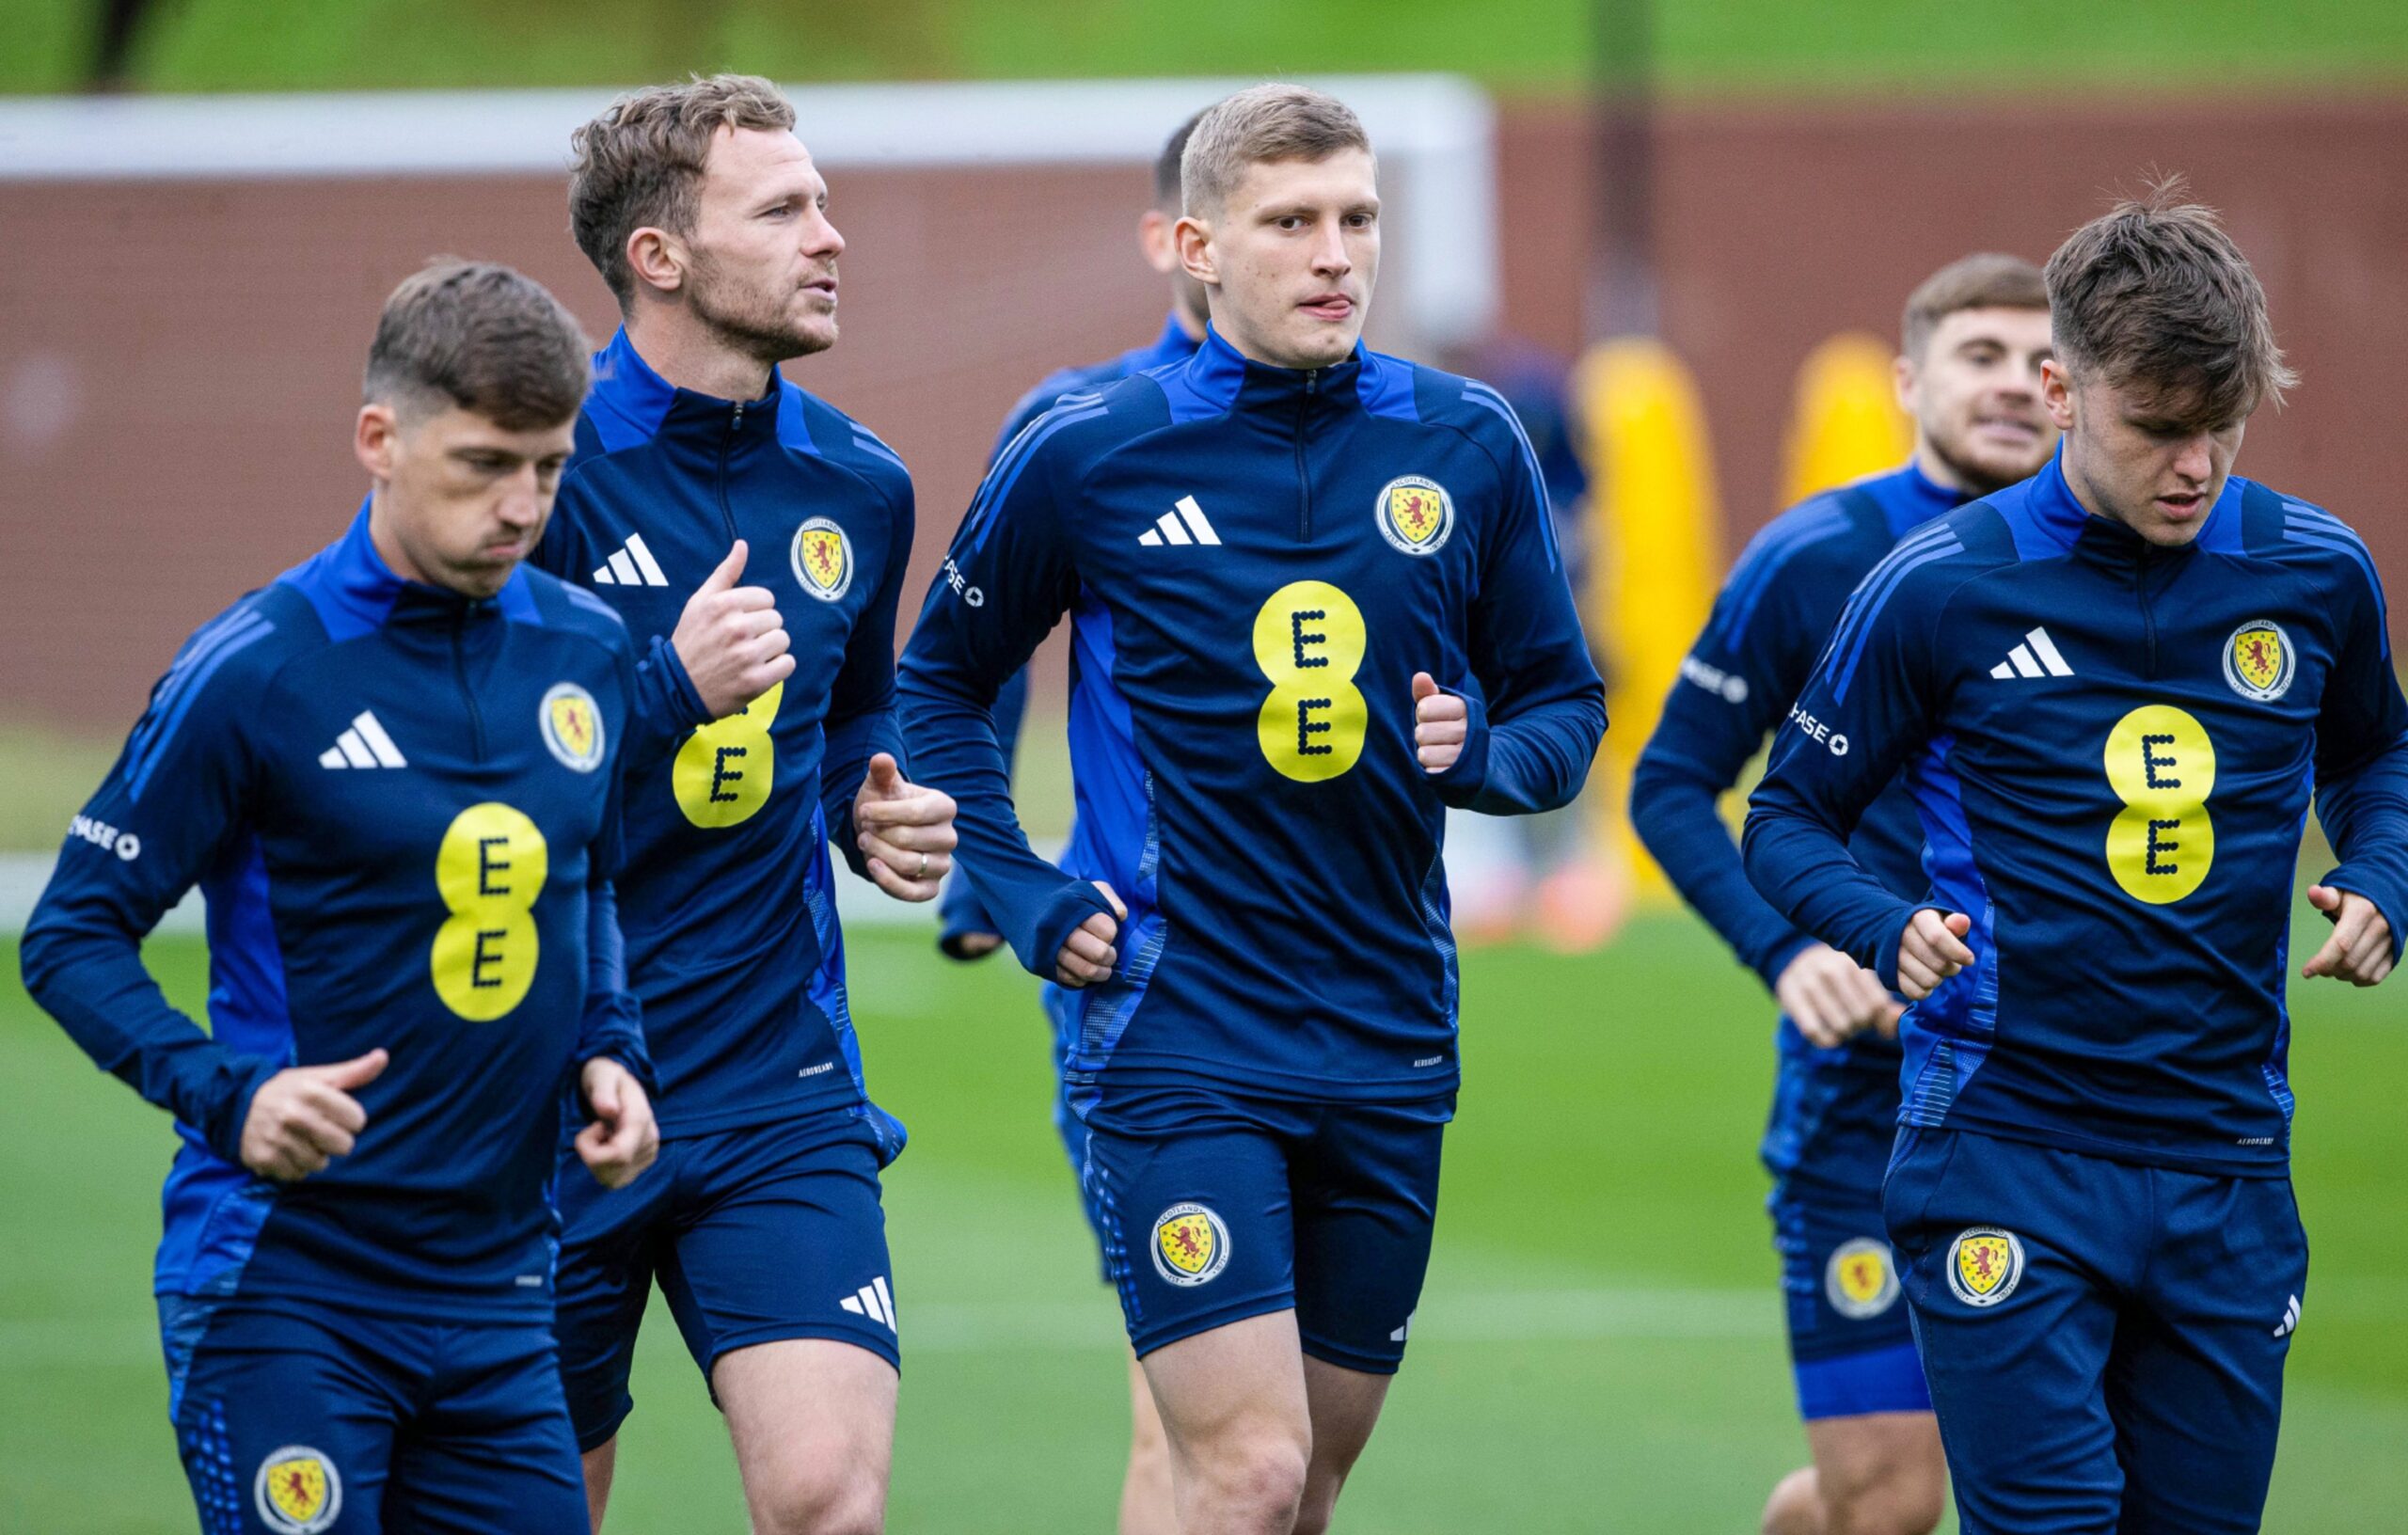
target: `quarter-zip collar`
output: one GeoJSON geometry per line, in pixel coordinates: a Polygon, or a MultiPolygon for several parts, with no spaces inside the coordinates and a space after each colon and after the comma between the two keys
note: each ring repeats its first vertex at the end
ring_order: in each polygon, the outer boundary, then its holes
{"type": "Polygon", "coordinates": [[[1358,393],[1370,370],[1370,356],[1359,341],[1348,357],[1326,367],[1306,370],[1286,369],[1247,359],[1213,327],[1208,326],[1206,337],[1185,366],[1163,371],[1156,375],[1170,399],[1174,420],[1190,420],[1228,414],[1237,408],[1291,417],[1310,405],[1349,401],[1358,393]]]}
{"type": "Polygon", "coordinates": [[[660,376],[640,355],[623,325],[593,361],[594,384],[585,407],[610,451],[664,435],[715,449],[724,442],[767,442],[777,438],[781,407],[788,387],[774,370],[765,393],[751,401],[733,401],[676,387],[660,376]]]}
{"type": "Polygon", "coordinates": [[[1916,528],[1966,503],[1973,498],[1933,481],[1911,460],[1893,480],[1893,496],[1882,498],[1882,505],[1891,537],[1900,538],[1916,528]]]}
{"type": "Polygon", "coordinates": [[[2023,507],[2025,525],[2049,553],[2075,552],[2082,558],[2115,566],[2172,567],[2199,548],[2226,548],[2239,526],[2243,482],[2231,475],[2191,542],[2175,547],[2158,547],[2117,519],[2091,514],[2073,494],[2064,475],[2062,443],[2051,461],[2031,483],[2023,507]]]}
{"type": "Polygon", "coordinates": [[[375,547],[370,532],[370,499],[365,498],[343,537],[279,578],[307,595],[334,641],[354,639],[387,626],[461,625],[494,617],[528,623],[541,623],[524,565],[516,567],[495,598],[476,598],[449,589],[405,579],[393,571],[375,547]]]}

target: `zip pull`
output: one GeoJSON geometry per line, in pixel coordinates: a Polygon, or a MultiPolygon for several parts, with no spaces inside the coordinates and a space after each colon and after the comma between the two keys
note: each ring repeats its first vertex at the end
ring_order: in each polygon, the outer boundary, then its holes
{"type": "Polygon", "coordinates": [[[740,430],[743,422],[745,408],[745,403],[737,402],[733,404],[731,426],[731,432],[740,430]]]}

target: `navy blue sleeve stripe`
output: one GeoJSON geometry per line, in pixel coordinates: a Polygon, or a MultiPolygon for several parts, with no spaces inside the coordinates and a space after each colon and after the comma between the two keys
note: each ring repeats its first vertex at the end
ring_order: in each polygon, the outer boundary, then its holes
{"type": "Polygon", "coordinates": [[[274,632],[274,625],[254,611],[246,611],[250,622],[223,630],[204,658],[197,654],[170,705],[164,697],[158,713],[162,720],[139,748],[138,761],[130,759],[127,779],[128,799],[137,801],[193,702],[202,692],[209,678],[227,659],[274,632]]]}
{"type": "Polygon", "coordinates": [[[966,550],[975,550],[992,523],[995,511],[1006,499],[1021,474],[1040,444],[1062,429],[1106,414],[1101,406],[1066,411],[1060,406],[1038,419],[1005,455],[1008,463],[1000,462],[979,492],[959,537],[966,550]]]}
{"type": "Polygon", "coordinates": [[[866,431],[856,427],[854,439],[856,447],[889,463],[898,469],[910,472],[902,458],[880,440],[866,431]]]}
{"type": "Polygon", "coordinates": [[[2384,635],[2384,655],[2389,656],[2387,604],[2380,579],[2364,543],[2355,532],[2337,517],[2303,503],[2285,502],[2285,536],[2288,541],[2318,546],[2343,554],[2354,562],[2366,578],[2375,600],[2379,630],[2384,635]]]}
{"type": "Polygon", "coordinates": [[[256,609],[246,601],[204,625],[188,640],[155,689],[153,699],[142,725],[137,728],[129,744],[131,755],[139,757],[149,734],[154,733],[185,685],[229,636],[240,632],[257,618],[256,609]]]}
{"type": "Polygon", "coordinates": [[[1709,635],[1726,644],[1735,646],[1742,641],[1762,599],[1791,559],[1807,548],[1845,534],[1850,526],[1845,509],[1831,506],[1784,524],[1778,523],[1763,531],[1742,554],[1737,572],[1727,591],[1730,602],[1726,616],[1708,630],[1709,635]]]}
{"type": "MultiPolygon", "coordinates": [[[[1834,702],[1844,702],[1872,629],[1872,621],[1904,580],[1917,569],[1963,552],[1963,545],[1953,533],[1942,528],[1939,538],[1925,540],[1911,551],[1904,549],[1893,555],[1867,595],[1832,684],[1834,702]]],[[[1835,643],[1833,656],[1840,654],[1835,643]]]]}
{"type": "Polygon", "coordinates": [[[1550,570],[1560,569],[1560,562],[1553,524],[1552,507],[1545,487],[1545,480],[1534,450],[1517,418],[1508,403],[1491,388],[1476,381],[1467,381],[1463,399],[1492,411],[1503,418],[1515,436],[1526,473],[1529,477],[1541,508],[1542,534],[1550,570]]]}
{"type": "Polygon", "coordinates": [[[1901,562],[1911,558],[1942,538],[1954,539],[1942,524],[1934,524],[1914,532],[1899,543],[1864,578],[1847,599],[1825,650],[1824,661],[1842,655],[1878,608],[1901,562]]]}

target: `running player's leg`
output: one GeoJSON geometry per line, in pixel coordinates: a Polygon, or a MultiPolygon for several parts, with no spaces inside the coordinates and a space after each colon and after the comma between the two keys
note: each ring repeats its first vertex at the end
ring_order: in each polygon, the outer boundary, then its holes
{"type": "MultiPolygon", "coordinates": [[[[1861,1189],[1793,1175],[1781,1179],[1770,1201],[1782,1262],[1789,1339],[1800,1416],[1806,1423],[1812,1464],[1779,1483],[1764,1512],[1765,1535],[1927,1535],[1942,1518],[1946,1478],[1941,1441],[1878,1203],[1877,1164],[1861,1189]]],[[[1850,1146],[1827,1144],[1825,1162],[1835,1171],[1850,1172],[1858,1165],[1850,1146]]]]}
{"type": "MultiPolygon", "coordinates": [[[[1178,1535],[1178,1522],[1172,1499],[1169,1448],[1144,1369],[1133,1350],[1127,1365],[1131,1409],[1131,1438],[1119,1505],[1117,1535],[1178,1535]]],[[[1103,1283],[1115,1283],[1103,1222],[1086,1174],[1088,1131],[1072,1107],[1065,1076],[1069,1045],[1081,1020],[1084,992],[1049,984],[1042,989],[1042,1002],[1052,1029],[1055,1083],[1054,1124],[1081,1194],[1082,1211],[1097,1242],[1103,1283]]]]}
{"type": "Polygon", "coordinates": [[[628,1387],[635,1346],[664,1242],[662,1232],[682,1180],[684,1141],[664,1143],[658,1163],[646,1177],[621,1190],[604,1190],[569,1151],[556,1176],[554,1195],[562,1223],[561,1247],[556,1270],[554,1335],[559,1348],[559,1367],[576,1446],[579,1451],[592,1528],[602,1529],[614,1474],[616,1434],[634,1405],[628,1387]]]}
{"type": "Polygon", "coordinates": [[[1290,1535],[1297,1527],[1311,1452],[1311,1429],[1305,1371],[1292,1309],[1251,1316],[1165,1345],[1143,1355],[1147,1376],[1162,1416],[1170,1451],[1174,1497],[1180,1529],[1218,1535],[1290,1535]]]}
{"type": "Polygon", "coordinates": [[[2288,1179],[2244,1179],[2158,1170],[2153,1173],[2162,1213],[2161,1246],[2152,1254],[2144,1315],[2128,1318],[2110,1364],[2106,1394],[2127,1478],[2118,1535],[2224,1535],[2258,1529],[2273,1467],[2280,1416],[2283,1370],[2305,1291],[2307,1247],[2288,1179]]]}
{"type": "Polygon", "coordinates": [[[1180,1529],[1288,1532],[1293,1525],[1311,1446],[1303,1361],[1295,1321],[1293,1220],[1287,1146],[1309,1121],[1311,1110],[1196,1089],[1169,1089],[1109,1100],[1089,1112],[1086,1183],[1135,1353],[1141,1360],[1164,1432],[1180,1529]]]}
{"type": "Polygon", "coordinates": [[[2078,1154],[1958,1131],[1909,1131],[1903,1136],[1883,1192],[1885,1211],[1949,1464],[1964,1535],[2116,1535],[2125,1480],[2103,1387],[2123,1300],[2139,1276],[2147,1244],[2147,1170],[2078,1154]]]}
{"type": "Polygon", "coordinates": [[[1450,1100],[1408,1107],[1338,1105],[1317,1109],[1313,1132],[1292,1151],[1291,1182],[1295,1208],[1297,1322],[1305,1361],[1313,1441],[1307,1485],[1296,1528],[1303,1535],[1328,1528],[1340,1490],[1375,1428],[1390,1381],[1400,1367],[1426,1274],[1434,1230],[1442,1141],[1450,1100]]]}
{"type": "Polygon", "coordinates": [[[1117,1535],[1180,1535],[1173,1496],[1169,1444],[1143,1364],[1132,1352],[1128,1363],[1132,1430],[1130,1453],[1125,1473],[1118,1515],[1117,1535]]]}
{"type": "Polygon", "coordinates": [[[552,1334],[541,1326],[465,1325],[443,1328],[428,1398],[398,1437],[384,1508],[387,1535],[486,1535],[503,1528],[515,1535],[586,1535],[593,1528],[552,1334]]]}
{"type": "Polygon", "coordinates": [[[660,1271],[661,1290],[728,1422],[753,1527],[763,1535],[852,1535],[882,1528],[898,1380],[896,1316],[879,1195],[880,1147],[866,1125],[844,1110],[686,1139],[691,1195],[660,1271]]]}
{"type": "Polygon", "coordinates": [[[172,1417],[203,1530],[260,1535],[303,1528],[378,1535],[397,1432],[410,1408],[428,1325],[390,1323],[360,1313],[324,1311],[299,1304],[233,1308],[210,1301],[169,1297],[160,1306],[168,1356],[172,1417]]]}

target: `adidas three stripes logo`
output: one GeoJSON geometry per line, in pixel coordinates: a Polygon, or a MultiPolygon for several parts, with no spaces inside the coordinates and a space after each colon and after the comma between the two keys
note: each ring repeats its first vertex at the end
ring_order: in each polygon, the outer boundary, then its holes
{"type": "Polygon", "coordinates": [[[886,1326],[891,1332],[897,1330],[895,1308],[885,1278],[881,1275],[851,1295],[842,1298],[839,1303],[842,1309],[854,1314],[864,1316],[886,1326]]]}
{"type": "Polygon", "coordinates": [[[1163,514],[1154,528],[1142,534],[1138,541],[1142,546],[1185,546],[1194,545],[1219,546],[1222,542],[1194,497],[1186,496],[1177,501],[1174,512],[1163,514]]]}
{"type": "Polygon", "coordinates": [[[2007,658],[1989,669],[1988,675],[1998,679],[2052,677],[2067,677],[2075,674],[2043,627],[2036,626],[2024,636],[2024,641],[2012,648],[2007,658]]]}

